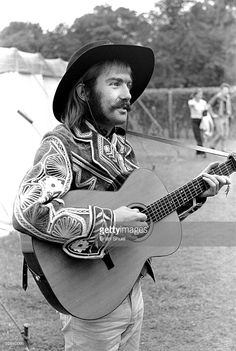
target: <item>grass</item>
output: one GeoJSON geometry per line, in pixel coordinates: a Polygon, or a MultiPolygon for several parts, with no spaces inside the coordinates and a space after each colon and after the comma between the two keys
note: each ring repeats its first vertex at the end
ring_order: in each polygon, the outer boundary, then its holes
{"type": "Polygon", "coordinates": [[[144,321],[142,346],[141,350],[171,350],[178,351],[183,350],[187,351],[204,350],[235,350],[236,342],[235,329],[236,325],[235,304],[236,289],[235,282],[235,272],[231,269],[235,266],[236,252],[235,248],[185,248],[181,249],[174,255],[166,259],[155,260],[154,266],[157,278],[157,287],[153,286],[150,282],[145,282],[144,290],[145,304],[146,308],[144,321]]]}
{"type": "MultiPolygon", "coordinates": [[[[203,208],[188,218],[183,229],[183,243],[190,241],[190,245],[185,244],[172,256],[153,259],[153,266],[156,276],[156,283],[147,277],[143,281],[143,289],[145,304],[145,311],[140,351],[197,351],[231,351],[236,350],[236,247],[228,244],[207,246],[198,244],[194,247],[194,237],[200,230],[202,235],[209,222],[215,223],[213,231],[216,236],[220,237],[230,231],[234,234],[234,230],[227,225],[223,228],[220,224],[228,222],[234,223],[235,217],[235,179],[233,175],[231,190],[227,199],[222,191],[215,199],[209,199],[203,208]]],[[[60,330],[59,314],[44,300],[31,276],[29,276],[29,287],[26,292],[21,289],[22,257],[18,237],[15,232],[6,237],[0,238],[0,268],[1,272],[0,285],[1,301],[11,314],[19,327],[23,329],[23,323],[30,323],[30,350],[53,351],[63,351],[63,340],[60,330]]],[[[178,151],[168,146],[160,146],[152,142],[134,144],[142,165],[154,169],[156,165],[161,164],[161,168],[156,170],[162,180],[164,179],[169,191],[183,184],[197,175],[210,162],[215,160],[224,161],[212,155],[206,159],[196,159],[191,151],[182,150],[178,151]]],[[[12,350],[16,351],[24,349],[19,331],[0,304],[0,350],[7,351],[12,350]]],[[[234,148],[233,141],[230,146],[234,148]]]]}
{"type": "MultiPolygon", "coordinates": [[[[11,235],[1,238],[0,260],[1,274],[1,283],[0,287],[1,301],[15,320],[18,326],[23,330],[23,323],[30,323],[29,327],[31,350],[49,350],[54,351],[63,349],[63,340],[59,332],[60,327],[57,312],[49,306],[42,296],[30,274],[29,276],[29,286],[26,292],[21,288],[22,258],[19,242],[18,235],[13,232],[11,235]]],[[[13,322],[6,313],[1,312],[0,325],[0,349],[4,351],[13,350],[23,350],[22,338],[18,330],[13,322]]]]}

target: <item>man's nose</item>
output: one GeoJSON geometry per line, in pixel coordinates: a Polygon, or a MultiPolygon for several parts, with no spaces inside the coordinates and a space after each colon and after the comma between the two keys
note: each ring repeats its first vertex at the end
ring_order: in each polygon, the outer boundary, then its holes
{"type": "Polygon", "coordinates": [[[121,93],[120,95],[121,99],[125,99],[129,101],[131,98],[132,97],[130,91],[129,87],[125,84],[122,85],[121,93]]]}

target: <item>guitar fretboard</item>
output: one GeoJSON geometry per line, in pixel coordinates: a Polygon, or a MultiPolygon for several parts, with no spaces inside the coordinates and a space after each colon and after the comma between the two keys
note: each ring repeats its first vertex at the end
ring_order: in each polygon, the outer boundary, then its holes
{"type": "MultiPolygon", "coordinates": [[[[198,177],[187,183],[176,190],[168,194],[162,198],[147,206],[144,212],[153,222],[157,222],[170,214],[175,211],[180,207],[188,203],[189,201],[198,196],[205,191],[208,187],[208,185],[200,175],[198,177]]],[[[231,174],[235,171],[235,161],[233,158],[229,158],[227,161],[215,167],[209,172],[210,174],[225,175],[229,176],[231,174]]]]}

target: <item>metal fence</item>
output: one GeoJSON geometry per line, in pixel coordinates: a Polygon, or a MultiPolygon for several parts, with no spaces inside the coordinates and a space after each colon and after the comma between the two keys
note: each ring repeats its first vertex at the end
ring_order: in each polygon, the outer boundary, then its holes
{"type": "MultiPolygon", "coordinates": [[[[129,129],[144,133],[144,134],[165,136],[171,138],[192,138],[192,131],[189,107],[188,106],[188,101],[196,88],[177,88],[173,89],[147,89],[138,101],[134,105],[129,120],[129,129]]],[[[233,114],[234,120],[232,120],[231,129],[231,136],[236,135],[236,98],[235,89],[232,88],[232,95],[233,114]]],[[[203,97],[207,102],[220,88],[212,87],[203,87],[203,97]]]]}

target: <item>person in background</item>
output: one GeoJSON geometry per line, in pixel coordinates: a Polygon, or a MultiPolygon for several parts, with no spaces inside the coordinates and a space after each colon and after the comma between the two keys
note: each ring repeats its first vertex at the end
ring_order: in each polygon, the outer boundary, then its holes
{"type": "MultiPolygon", "coordinates": [[[[76,51],[69,61],[67,69],[59,84],[54,97],[53,106],[54,115],[60,123],[56,128],[45,135],[36,154],[32,168],[27,172],[19,188],[14,207],[13,225],[16,230],[53,244],[59,244],[65,255],[87,261],[88,265],[106,257],[107,251],[115,243],[114,231],[108,231],[113,226],[119,228],[133,222],[139,227],[147,226],[147,216],[136,208],[129,208],[127,202],[113,210],[92,203],[87,206],[66,206],[63,198],[70,190],[81,189],[93,191],[106,191],[118,191],[131,173],[139,168],[134,151],[126,137],[126,132],[121,126],[125,125],[132,105],[144,91],[152,75],[154,64],[154,54],[150,48],[135,45],[114,44],[105,40],[88,44],[76,51]]],[[[100,318],[92,320],[83,320],[70,315],[60,314],[65,342],[65,351],[138,351],[143,317],[143,300],[141,286],[141,278],[147,273],[153,276],[150,262],[146,261],[129,293],[115,310],[100,318]]],[[[211,164],[203,171],[202,176],[207,185],[207,189],[194,199],[179,205],[177,212],[181,220],[201,207],[208,196],[215,196],[221,187],[229,183],[229,177],[210,174],[211,170],[217,164],[211,164]]],[[[126,240],[137,241],[137,235],[122,233],[126,240]]],[[[108,296],[110,291],[104,291],[108,296]]]]}
{"type": "MultiPolygon", "coordinates": [[[[204,112],[207,111],[208,107],[207,102],[201,97],[203,96],[202,89],[198,88],[191,96],[191,100],[188,100],[188,105],[190,110],[190,114],[193,132],[196,142],[198,146],[203,146],[203,140],[202,133],[200,127],[203,115],[204,112]]],[[[203,157],[206,157],[206,153],[202,151],[196,150],[196,155],[199,155],[203,157]]]]}
{"type": "Polygon", "coordinates": [[[223,152],[226,148],[226,142],[228,138],[229,134],[229,124],[232,117],[232,107],[230,93],[230,85],[226,83],[222,83],[220,87],[220,91],[211,98],[208,103],[208,108],[211,115],[213,119],[215,126],[215,134],[212,139],[210,147],[214,149],[218,147],[217,146],[220,142],[220,147],[223,152]]]}
{"type": "Polygon", "coordinates": [[[200,128],[202,135],[202,139],[204,144],[208,143],[211,138],[212,138],[214,131],[214,123],[210,114],[209,111],[205,110],[202,115],[202,120],[200,124],[200,128]]]}

